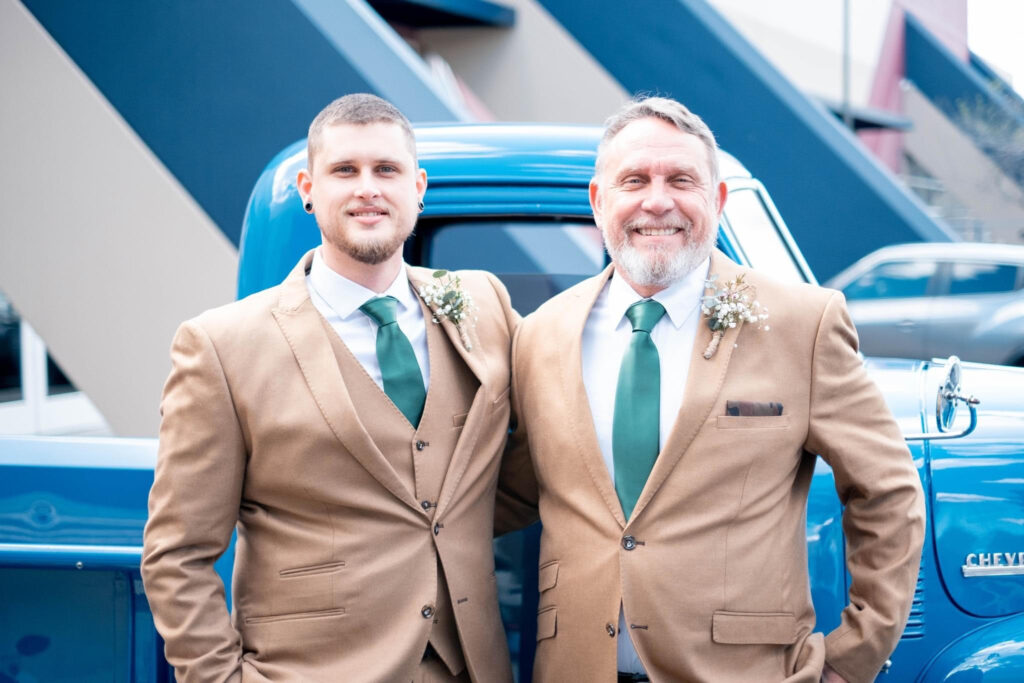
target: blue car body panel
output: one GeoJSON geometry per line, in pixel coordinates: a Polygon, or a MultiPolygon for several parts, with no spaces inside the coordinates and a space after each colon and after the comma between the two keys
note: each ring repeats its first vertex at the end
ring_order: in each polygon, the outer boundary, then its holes
{"type": "MultiPolygon", "coordinates": [[[[0,676],[18,680],[7,666],[40,680],[171,681],[142,588],[138,568],[156,440],[0,438],[0,676]]],[[[1023,681],[1024,575],[964,576],[968,555],[1013,565],[1011,554],[1024,552],[1024,410],[1024,370],[964,364],[964,386],[982,399],[978,430],[964,438],[945,441],[911,441],[909,445],[927,495],[929,522],[914,607],[886,678],[893,681],[1023,681]]],[[[525,244],[498,230],[479,252],[468,248],[435,255],[447,225],[468,225],[475,231],[508,220],[549,229],[586,224],[591,219],[587,192],[600,129],[588,127],[459,124],[417,127],[418,152],[430,182],[419,229],[406,245],[406,260],[436,266],[432,258],[487,260],[506,267],[505,281],[518,285],[524,263],[549,273],[558,287],[595,264],[572,251],[574,236],[558,231],[550,249],[531,261],[517,250],[525,244]]],[[[301,209],[294,176],[306,161],[303,141],[282,150],[260,177],[251,196],[242,238],[239,296],[279,283],[306,250],[320,242],[316,222],[301,209]]],[[[817,461],[807,507],[808,560],[819,631],[836,627],[848,588],[840,504],[829,466],[817,461]]],[[[535,631],[537,527],[496,540],[499,596],[519,680],[529,680],[535,631]]],[[[946,366],[940,361],[869,359],[866,364],[905,433],[935,432],[935,392],[946,366]]],[[[722,174],[732,187],[764,191],[734,159],[722,156],[722,174]]],[[[726,220],[718,245],[737,261],[744,253],[726,220]]],[[[216,566],[229,587],[231,548],[216,566]]],[[[782,239],[789,236],[775,215],[782,239]]]]}

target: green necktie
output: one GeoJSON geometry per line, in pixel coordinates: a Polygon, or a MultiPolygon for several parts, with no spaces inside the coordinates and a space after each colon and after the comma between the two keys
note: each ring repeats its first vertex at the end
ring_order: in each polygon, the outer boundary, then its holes
{"type": "Polygon", "coordinates": [[[613,426],[613,454],[616,492],[628,521],[659,453],[660,405],[660,364],[658,352],[649,332],[665,313],[664,307],[656,301],[644,300],[631,305],[625,312],[633,327],[632,337],[621,363],[615,399],[613,426]]]}
{"type": "Polygon", "coordinates": [[[384,391],[414,427],[418,426],[422,413],[426,397],[421,371],[411,343],[397,324],[396,310],[398,301],[392,296],[373,298],[359,308],[377,323],[376,352],[382,375],[384,391]]]}

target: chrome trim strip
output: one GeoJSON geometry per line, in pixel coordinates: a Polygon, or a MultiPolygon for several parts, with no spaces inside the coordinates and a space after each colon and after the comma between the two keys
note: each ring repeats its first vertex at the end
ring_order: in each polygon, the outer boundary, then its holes
{"type": "Polygon", "coordinates": [[[22,544],[0,543],[0,553],[26,554],[33,553],[52,553],[65,555],[72,554],[115,555],[122,555],[133,554],[141,556],[142,546],[83,545],[63,544],[22,544]]]}
{"type": "Polygon", "coordinates": [[[965,578],[993,576],[1001,576],[1024,575],[1024,566],[1019,565],[1009,566],[980,566],[962,565],[962,572],[965,578]]]}

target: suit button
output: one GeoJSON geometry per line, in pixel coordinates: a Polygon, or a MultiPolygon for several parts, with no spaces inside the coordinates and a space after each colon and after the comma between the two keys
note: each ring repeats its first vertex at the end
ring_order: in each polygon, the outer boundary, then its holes
{"type": "Polygon", "coordinates": [[[637,545],[635,538],[628,535],[622,538],[622,545],[625,550],[630,551],[634,550],[637,545]]]}
{"type": "Polygon", "coordinates": [[[417,451],[423,451],[426,446],[427,444],[428,443],[422,440],[417,440],[415,443],[415,447],[417,451]]]}
{"type": "Polygon", "coordinates": [[[425,501],[421,501],[421,506],[424,510],[428,510],[431,506],[431,505],[430,501],[424,500],[425,501]]]}
{"type": "Polygon", "coordinates": [[[616,633],[616,629],[613,625],[613,624],[609,622],[609,623],[606,624],[606,630],[609,636],[614,638],[616,633]]]}
{"type": "Polygon", "coordinates": [[[429,605],[425,605],[421,610],[421,614],[425,619],[429,619],[433,617],[434,613],[434,608],[429,605]]]}
{"type": "Polygon", "coordinates": [[[434,528],[433,526],[433,531],[435,535],[435,536],[440,534],[439,533],[441,526],[439,523],[435,523],[434,528]]]}

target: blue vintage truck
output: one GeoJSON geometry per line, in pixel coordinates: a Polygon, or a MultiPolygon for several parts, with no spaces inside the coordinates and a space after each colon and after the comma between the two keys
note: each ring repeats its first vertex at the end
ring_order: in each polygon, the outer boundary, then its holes
{"type": "MultiPolygon", "coordinates": [[[[927,495],[928,527],[914,607],[902,638],[880,680],[933,682],[1024,681],[1024,370],[938,360],[867,359],[868,369],[883,391],[907,438],[927,495]]],[[[0,681],[173,681],[145,598],[138,570],[148,494],[156,452],[155,440],[1,438],[0,443],[0,681]]],[[[603,269],[606,261],[598,231],[591,220],[587,192],[600,130],[592,127],[476,124],[417,127],[418,152],[429,177],[426,208],[404,251],[407,262],[434,267],[489,269],[503,279],[519,312],[527,313],[553,294],[603,269]]],[[[293,180],[305,161],[305,142],[300,140],[273,159],[256,184],[247,213],[241,248],[239,297],[277,283],[320,236],[313,219],[302,211],[293,180]]],[[[763,186],[725,153],[719,162],[730,193],[720,231],[719,247],[735,260],[795,281],[815,280],[763,186]]],[[[848,590],[841,512],[829,468],[819,459],[807,508],[807,537],[813,597],[820,631],[835,627],[848,590]]],[[[537,528],[498,539],[495,543],[502,612],[519,681],[530,681],[536,628],[537,528]]],[[[217,566],[229,587],[232,555],[229,549],[217,566]]]]}

